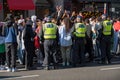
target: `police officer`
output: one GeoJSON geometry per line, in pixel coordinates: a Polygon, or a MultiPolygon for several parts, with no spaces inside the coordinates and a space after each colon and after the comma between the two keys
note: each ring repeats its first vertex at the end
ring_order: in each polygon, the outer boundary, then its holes
{"type": "Polygon", "coordinates": [[[111,56],[110,52],[111,44],[111,40],[113,33],[112,22],[111,22],[109,17],[105,18],[107,17],[106,16],[102,17],[103,19],[101,33],[101,56],[102,64],[111,63],[111,56]]]}
{"type": "Polygon", "coordinates": [[[84,23],[82,22],[82,18],[78,16],[77,15],[76,21],[78,21],[74,24],[73,37],[73,46],[72,59],[72,63],[73,67],[75,67],[77,62],[79,61],[81,64],[81,66],[83,66],[85,62],[85,54],[84,56],[85,48],[85,41],[86,31],[86,27],[84,23]]]}
{"type": "Polygon", "coordinates": [[[51,18],[52,17],[48,16],[45,24],[43,24],[43,26],[40,32],[40,41],[44,43],[44,47],[45,57],[43,62],[43,66],[46,67],[43,69],[49,70],[50,68],[50,63],[53,63],[54,69],[57,63],[56,56],[57,51],[55,50],[57,50],[56,47],[58,46],[58,42],[59,38],[57,25],[55,25],[55,24],[51,22],[51,18]]]}

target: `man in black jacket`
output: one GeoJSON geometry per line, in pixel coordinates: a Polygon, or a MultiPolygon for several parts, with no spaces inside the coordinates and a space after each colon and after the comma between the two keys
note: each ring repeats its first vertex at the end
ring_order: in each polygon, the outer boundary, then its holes
{"type": "Polygon", "coordinates": [[[30,20],[29,19],[26,23],[25,29],[23,31],[23,38],[26,52],[26,69],[30,70],[31,68],[32,70],[33,64],[33,60],[34,50],[35,52],[34,47],[34,39],[35,35],[32,29],[32,21],[30,20]]]}

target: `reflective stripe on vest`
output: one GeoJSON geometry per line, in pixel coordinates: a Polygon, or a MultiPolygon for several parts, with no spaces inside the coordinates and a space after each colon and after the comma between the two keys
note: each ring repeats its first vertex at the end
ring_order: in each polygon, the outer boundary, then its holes
{"type": "Polygon", "coordinates": [[[76,23],[75,26],[75,30],[74,35],[75,33],[76,37],[85,37],[85,33],[86,29],[85,25],[82,23],[76,23]]]}
{"type": "Polygon", "coordinates": [[[44,38],[47,39],[55,39],[56,37],[57,28],[56,25],[55,25],[52,23],[48,23],[44,24],[43,28],[44,34],[44,38]]]}
{"type": "Polygon", "coordinates": [[[103,22],[103,34],[106,35],[111,35],[112,23],[109,21],[107,20],[103,22]]]}

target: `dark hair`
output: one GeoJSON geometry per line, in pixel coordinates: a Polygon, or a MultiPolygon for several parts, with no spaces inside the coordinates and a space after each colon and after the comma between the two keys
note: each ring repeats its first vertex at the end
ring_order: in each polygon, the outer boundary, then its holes
{"type": "Polygon", "coordinates": [[[11,27],[13,25],[13,21],[11,20],[7,20],[6,23],[7,27],[11,27]]]}
{"type": "Polygon", "coordinates": [[[110,20],[112,18],[109,16],[107,16],[107,20],[110,20]]]}
{"type": "Polygon", "coordinates": [[[20,19],[20,17],[19,16],[15,16],[14,19],[15,21],[20,19]]]}
{"type": "Polygon", "coordinates": [[[32,27],[33,22],[31,20],[27,20],[26,23],[26,25],[31,25],[32,27]]]}
{"type": "Polygon", "coordinates": [[[120,21],[120,17],[119,16],[118,21],[120,21]]]}

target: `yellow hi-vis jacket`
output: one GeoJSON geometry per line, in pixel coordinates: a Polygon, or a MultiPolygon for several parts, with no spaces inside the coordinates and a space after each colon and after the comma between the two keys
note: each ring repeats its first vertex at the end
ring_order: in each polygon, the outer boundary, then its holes
{"type": "Polygon", "coordinates": [[[112,22],[111,22],[107,20],[106,19],[103,23],[103,33],[105,36],[110,35],[111,35],[112,26],[112,22]]]}
{"type": "Polygon", "coordinates": [[[55,24],[51,23],[45,23],[43,26],[44,38],[45,39],[56,39],[57,27],[55,24]]]}
{"type": "Polygon", "coordinates": [[[74,31],[75,36],[81,38],[81,37],[85,37],[86,27],[83,23],[76,23],[75,26],[75,33],[74,31]]]}

